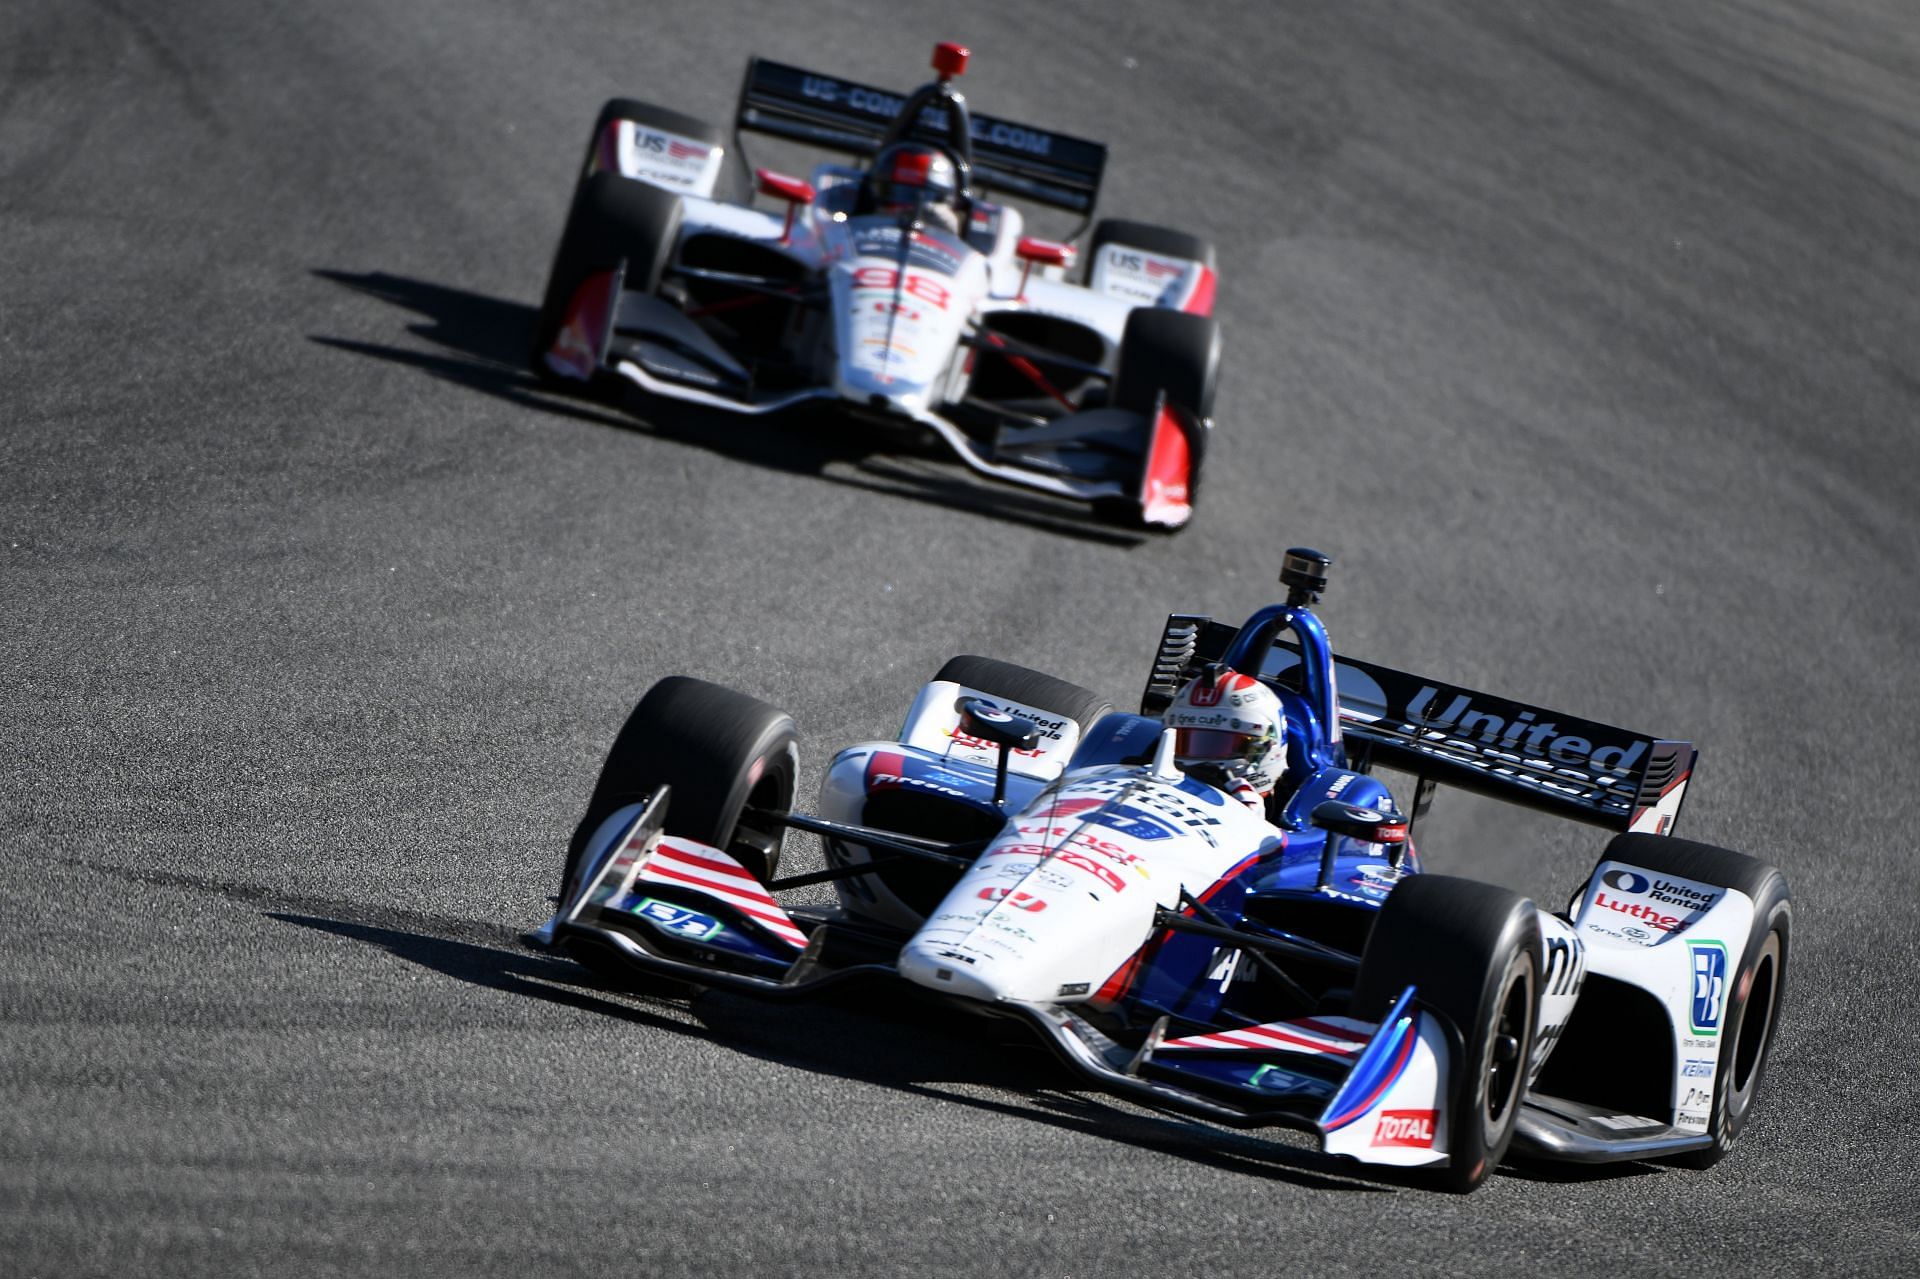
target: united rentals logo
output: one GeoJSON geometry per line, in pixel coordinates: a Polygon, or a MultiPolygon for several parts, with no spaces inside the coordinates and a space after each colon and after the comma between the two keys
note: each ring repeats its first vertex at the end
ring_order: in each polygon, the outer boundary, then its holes
{"type": "Polygon", "coordinates": [[[1564,765],[1586,767],[1609,773],[1629,774],[1649,747],[1647,741],[1636,741],[1628,745],[1599,745],[1589,739],[1562,733],[1556,721],[1535,722],[1536,711],[1516,708],[1510,719],[1474,707],[1471,697],[1463,692],[1454,696],[1443,711],[1432,711],[1441,689],[1426,685],[1407,703],[1406,719],[1425,728],[1442,729],[1490,747],[1536,755],[1564,765]]]}
{"type": "Polygon", "coordinates": [[[1718,901],[1723,889],[1690,881],[1648,876],[1630,869],[1616,867],[1605,872],[1601,877],[1603,883],[1623,894],[1645,897],[1660,904],[1692,911],[1704,911],[1718,901]]]}
{"type": "MultiPolygon", "coordinates": [[[[1673,933],[1710,909],[1723,895],[1724,890],[1697,882],[1653,876],[1628,868],[1611,866],[1601,873],[1591,906],[1628,916],[1661,933],[1673,933]]],[[[1647,938],[1644,932],[1627,927],[1627,935],[1639,939],[1647,938]]]]}

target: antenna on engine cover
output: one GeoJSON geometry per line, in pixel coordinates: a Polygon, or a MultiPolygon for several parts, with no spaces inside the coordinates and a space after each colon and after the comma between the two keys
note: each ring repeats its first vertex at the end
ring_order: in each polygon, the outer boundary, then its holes
{"type": "Polygon", "coordinates": [[[1310,548],[1296,547],[1285,551],[1279,582],[1290,589],[1286,603],[1290,608],[1316,604],[1326,588],[1331,562],[1331,557],[1310,548]]]}

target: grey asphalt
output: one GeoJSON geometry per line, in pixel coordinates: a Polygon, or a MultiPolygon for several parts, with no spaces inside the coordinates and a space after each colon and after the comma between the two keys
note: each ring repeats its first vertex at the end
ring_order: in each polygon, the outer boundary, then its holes
{"type": "MultiPolygon", "coordinates": [[[[10,1275],[643,1274],[1910,1273],[1915,1261],[1915,847],[1920,443],[1920,18],[1905,0],[1234,3],[723,3],[13,0],[0,11],[0,1270],[10,1275]],[[1325,617],[1353,655],[1702,745],[1683,832],[1781,865],[1797,902],[1786,1017],[1747,1139],[1715,1170],[1510,1168],[1468,1199],[1341,1171],[1291,1139],[1227,1134],[1104,1100],[1023,1043],[865,1005],[776,1010],[727,996],[624,995],[524,948],[607,741],[650,681],[675,671],[726,680],[795,714],[810,777],[839,743],[892,731],[917,686],[952,653],[987,652],[1132,699],[1167,610],[1238,617],[1273,598],[1280,549],[1306,542],[1336,556],[1325,617]],[[742,423],[661,405],[632,418],[537,390],[521,361],[587,124],[618,93],[725,120],[749,53],[906,88],[940,38],[971,44],[970,99],[989,112],[1113,143],[1104,211],[1206,232],[1219,242],[1228,362],[1200,517],[1178,538],[1137,540],[844,431],[742,423]]],[[[1430,868],[1489,877],[1559,905],[1603,837],[1444,798],[1422,840],[1430,868]]]]}

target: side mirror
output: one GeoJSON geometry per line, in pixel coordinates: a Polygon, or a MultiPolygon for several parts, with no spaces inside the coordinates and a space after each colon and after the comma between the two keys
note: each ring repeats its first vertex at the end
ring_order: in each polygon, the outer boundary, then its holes
{"type": "Polygon", "coordinates": [[[1333,834],[1345,836],[1369,843],[1392,846],[1405,844],[1409,834],[1409,822],[1402,816],[1338,800],[1326,800],[1314,807],[1309,817],[1312,824],[1333,834]]]}
{"type": "Polygon", "coordinates": [[[1065,267],[1073,261],[1075,250],[1070,244],[1033,237],[1023,237],[1017,242],[1016,254],[1023,262],[1023,272],[1018,296],[1023,298],[1028,281],[1035,265],[1065,267]]]}
{"type": "Polygon", "coordinates": [[[781,240],[783,244],[789,242],[797,211],[800,207],[811,205],[816,197],[815,188],[808,182],[770,169],[760,168],[755,170],[757,193],[787,200],[786,216],[781,240]]]}
{"type": "MultiPolygon", "coordinates": [[[[1326,800],[1315,806],[1310,814],[1309,822],[1333,835],[1343,836],[1383,847],[1389,864],[1397,870],[1404,856],[1410,830],[1407,819],[1399,815],[1338,800],[1326,800]]],[[[1325,888],[1332,882],[1335,865],[1335,846],[1330,839],[1323,848],[1318,887],[1325,888]]]]}
{"type": "Polygon", "coordinates": [[[769,169],[760,168],[755,170],[757,191],[761,194],[775,197],[802,205],[810,205],[816,197],[816,192],[812,185],[804,180],[769,169]]]}
{"type": "Polygon", "coordinates": [[[1008,713],[979,698],[963,697],[956,703],[960,716],[959,728],[962,733],[999,747],[995,781],[994,802],[997,807],[1003,803],[1010,754],[1013,749],[1032,750],[1042,738],[1039,727],[1031,721],[1008,713]]]}
{"type": "Polygon", "coordinates": [[[1014,749],[1033,749],[1040,741],[1040,729],[1033,722],[1001,710],[980,698],[964,697],[958,703],[961,730],[968,735],[1001,747],[1003,751],[1014,749]]]}
{"type": "Polygon", "coordinates": [[[1065,267],[1071,263],[1075,255],[1075,250],[1070,244],[1033,237],[1022,237],[1017,244],[1016,253],[1022,260],[1041,265],[1065,267]]]}

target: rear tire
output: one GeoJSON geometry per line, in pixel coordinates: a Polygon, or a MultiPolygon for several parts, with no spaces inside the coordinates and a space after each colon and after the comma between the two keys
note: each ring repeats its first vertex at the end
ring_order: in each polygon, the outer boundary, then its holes
{"type": "Polygon", "coordinates": [[[705,681],[675,675],[656,683],[633,709],[608,752],[586,810],[571,839],[562,882],[563,901],[593,833],[617,809],[643,801],[662,783],[670,787],[664,832],[725,850],[765,883],[772,880],[786,828],[742,816],[747,807],[780,814],[791,810],[797,778],[796,730],[790,717],[759,700],[705,681]]]}
{"type": "Polygon", "coordinates": [[[1714,1143],[1708,1148],[1673,1157],[1671,1163],[1697,1169],[1709,1168],[1730,1153],[1747,1121],[1775,1029],[1785,982],[1790,937],[1791,903],[1784,877],[1778,869],[1749,856],[1703,843],[1640,833],[1616,835],[1603,857],[1666,876],[1722,886],[1741,892],[1754,902],[1755,912],[1738,968],[1731,974],[1723,1012],[1708,1133],[1714,1143]]]}
{"type": "Polygon", "coordinates": [[[1539,928],[1534,904],[1500,887],[1458,878],[1421,874],[1400,880],[1376,917],[1357,978],[1352,1006],[1355,1017],[1382,1019],[1405,986],[1415,985],[1417,1000],[1449,1021],[1461,1040],[1449,1071],[1451,1086],[1446,1099],[1450,1162],[1436,1175],[1445,1188],[1462,1194],[1476,1188],[1504,1158],[1518,1123],[1537,1023],[1539,928]]]}
{"type": "Polygon", "coordinates": [[[964,655],[954,657],[944,664],[933,678],[937,681],[950,681],[991,696],[1003,698],[1040,710],[1063,716],[1076,722],[1083,737],[1092,725],[1113,709],[1108,701],[1092,691],[1066,681],[1008,662],[980,656],[964,655]]]}

